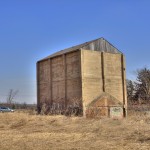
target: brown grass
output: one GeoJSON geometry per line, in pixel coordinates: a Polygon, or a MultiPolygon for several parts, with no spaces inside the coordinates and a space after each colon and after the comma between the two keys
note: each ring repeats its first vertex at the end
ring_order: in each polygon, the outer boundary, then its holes
{"type": "Polygon", "coordinates": [[[30,112],[17,112],[13,113],[0,113],[0,150],[35,150],[96,150],[150,150],[150,116],[146,114],[136,113],[130,112],[128,118],[121,120],[115,120],[106,118],[99,120],[90,119],[86,119],[81,117],[76,117],[54,116],[45,116],[35,115],[30,112]]]}

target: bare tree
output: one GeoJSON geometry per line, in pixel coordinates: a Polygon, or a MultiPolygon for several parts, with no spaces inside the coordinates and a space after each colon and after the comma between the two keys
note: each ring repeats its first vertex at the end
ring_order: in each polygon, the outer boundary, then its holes
{"type": "Polygon", "coordinates": [[[136,92],[135,94],[135,98],[143,100],[148,102],[149,100],[150,102],[150,71],[149,69],[145,67],[146,68],[143,68],[139,70],[137,70],[137,78],[135,84],[136,85],[135,88],[136,92]]]}
{"type": "Polygon", "coordinates": [[[12,104],[13,102],[14,97],[17,95],[18,91],[19,90],[14,91],[13,89],[10,89],[8,94],[7,101],[8,104],[12,104]]]}
{"type": "Polygon", "coordinates": [[[134,100],[135,86],[133,81],[127,79],[126,81],[127,89],[127,96],[128,102],[132,102],[134,100]]]}

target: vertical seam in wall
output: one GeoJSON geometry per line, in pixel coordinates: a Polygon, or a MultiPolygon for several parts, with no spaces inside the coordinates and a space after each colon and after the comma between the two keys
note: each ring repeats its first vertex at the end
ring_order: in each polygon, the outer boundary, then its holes
{"type": "Polygon", "coordinates": [[[121,68],[122,72],[122,83],[123,95],[123,104],[125,104],[125,98],[124,85],[124,66],[123,59],[123,55],[121,55],[121,59],[122,67],[121,65],[122,69],[121,68]]]}
{"type": "Polygon", "coordinates": [[[67,69],[66,58],[66,54],[63,55],[64,61],[64,75],[65,81],[64,79],[65,83],[65,106],[67,109],[67,102],[68,104],[67,97],[67,69]]]}
{"type": "Polygon", "coordinates": [[[49,74],[50,78],[48,79],[50,79],[49,83],[50,87],[50,99],[51,101],[50,102],[52,106],[53,102],[53,97],[52,84],[52,59],[49,59],[49,64],[50,68],[49,66],[50,71],[49,69],[50,73],[50,76],[49,74]]]}
{"type": "MultiPolygon", "coordinates": [[[[123,97],[123,109],[126,109],[124,108],[125,104],[125,88],[124,85],[125,85],[124,81],[125,83],[124,79],[125,81],[124,74],[124,57],[122,53],[121,56],[121,61],[122,67],[121,65],[122,75],[122,83],[123,97]]],[[[124,111],[124,116],[125,118],[126,114],[124,111]]]]}
{"type": "MultiPolygon", "coordinates": [[[[80,76],[81,74],[80,78],[81,82],[80,80],[81,84],[81,102],[82,100],[83,90],[82,89],[83,85],[82,87],[82,55],[81,57],[82,53],[80,49],[79,51],[80,55],[80,76]]],[[[82,104],[83,105],[83,101],[82,104]]],[[[82,106],[82,107],[83,107],[84,106],[82,106]]]]}
{"type": "Polygon", "coordinates": [[[51,84],[51,73],[50,69],[51,71],[50,66],[50,61],[51,61],[49,57],[48,61],[49,71],[49,77],[48,86],[49,92],[48,99],[51,105],[51,88],[50,90],[51,84]]]}
{"type": "Polygon", "coordinates": [[[105,53],[101,52],[101,60],[102,74],[102,82],[103,86],[102,84],[103,92],[105,92],[105,82],[104,69],[104,54],[105,53]]]}
{"type": "Polygon", "coordinates": [[[37,61],[36,68],[36,73],[37,87],[37,106],[39,106],[40,101],[39,97],[40,93],[39,86],[39,63],[37,61]]]}
{"type": "Polygon", "coordinates": [[[84,56],[82,48],[80,50],[80,55],[81,65],[80,63],[81,69],[81,89],[82,95],[81,93],[82,97],[81,100],[82,98],[82,103],[83,115],[85,118],[86,113],[85,115],[85,110],[84,97],[84,89],[83,91],[84,85],[84,81],[83,80],[84,76],[83,72],[84,74],[84,56]]]}

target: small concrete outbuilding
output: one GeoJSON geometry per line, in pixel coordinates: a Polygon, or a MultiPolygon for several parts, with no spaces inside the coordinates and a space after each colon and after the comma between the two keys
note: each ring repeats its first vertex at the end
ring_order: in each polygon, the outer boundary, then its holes
{"type": "Polygon", "coordinates": [[[116,48],[106,40],[103,38],[98,38],[100,39],[93,40],[55,53],[37,62],[37,102],[39,110],[44,102],[51,112],[59,112],[63,113],[69,110],[76,110],[76,108],[80,108],[80,113],[87,117],[100,117],[104,116],[115,117],[121,117],[126,116],[127,108],[126,82],[125,67],[125,58],[123,54],[116,48]]]}

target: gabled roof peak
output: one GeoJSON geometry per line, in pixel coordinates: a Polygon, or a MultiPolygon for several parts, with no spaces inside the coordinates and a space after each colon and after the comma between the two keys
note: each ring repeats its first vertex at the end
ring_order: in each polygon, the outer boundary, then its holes
{"type": "Polygon", "coordinates": [[[41,60],[43,60],[54,57],[70,52],[80,49],[80,50],[84,49],[86,50],[90,50],[104,52],[118,54],[116,53],[122,54],[122,52],[120,51],[105,39],[102,37],[100,38],[86,42],[85,43],[74,46],[71,47],[57,52],[43,59],[41,60]]]}

